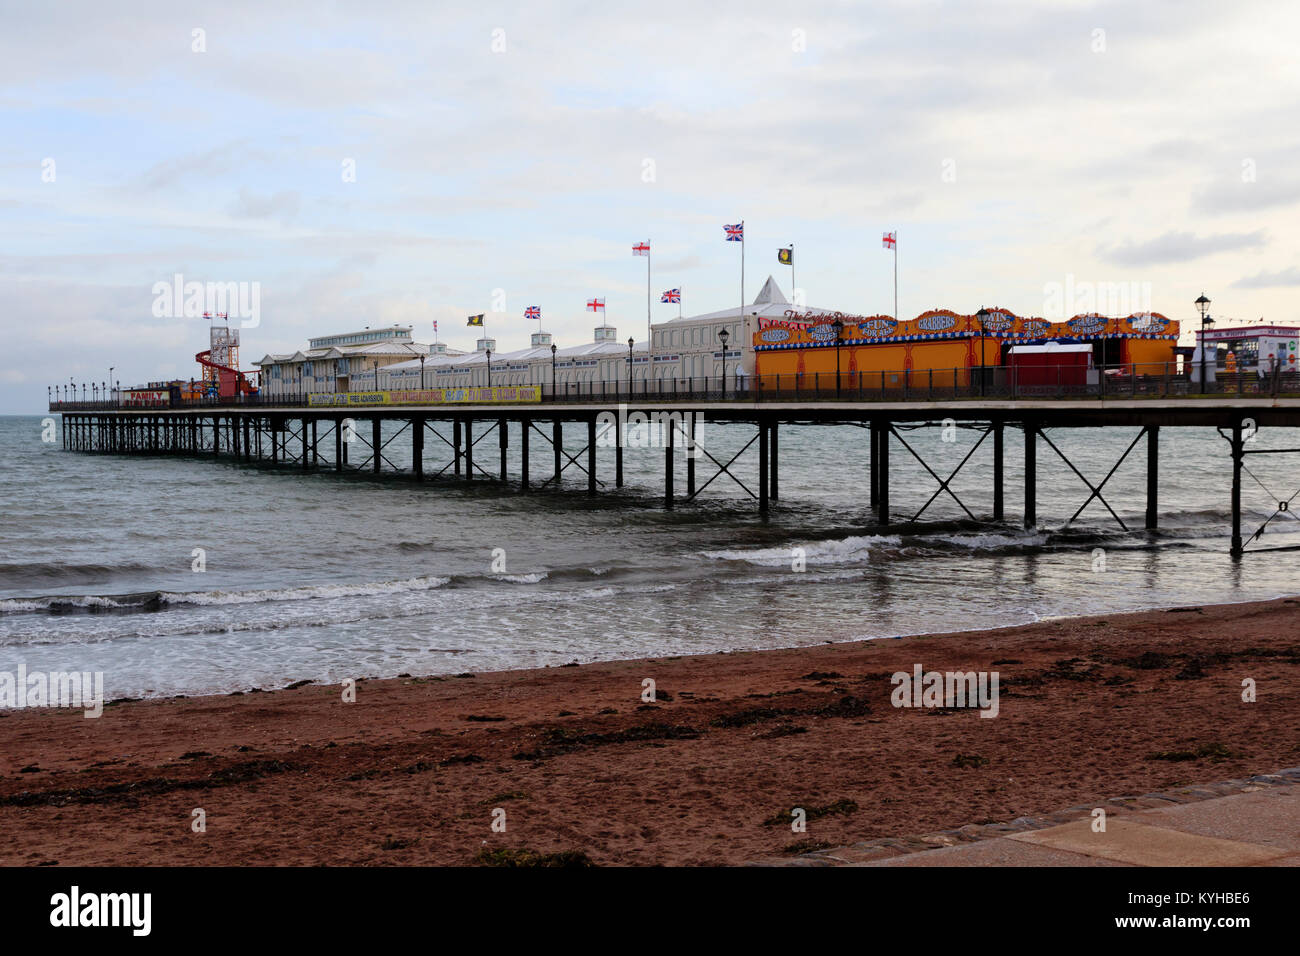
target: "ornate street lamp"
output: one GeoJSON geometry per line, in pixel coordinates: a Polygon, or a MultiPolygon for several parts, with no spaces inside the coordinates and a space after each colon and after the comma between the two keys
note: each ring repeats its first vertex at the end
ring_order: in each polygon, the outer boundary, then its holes
{"type": "Polygon", "coordinates": [[[552,357],[552,399],[554,400],[556,393],[556,359],[557,347],[554,343],[550,346],[552,357]]]}
{"type": "Polygon", "coordinates": [[[975,315],[979,319],[980,325],[980,392],[982,398],[985,394],[985,343],[986,321],[990,314],[986,308],[982,307],[975,315]]]}
{"type": "Polygon", "coordinates": [[[485,349],[487,366],[486,370],[487,374],[487,386],[491,387],[491,356],[492,352],[490,348],[485,349]]]}
{"type": "Polygon", "coordinates": [[[725,399],[726,393],[726,351],[729,334],[725,327],[718,332],[721,341],[722,351],[722,394],[725,399]]]}
{"type": "Polygon", "coordinates": [[[421,367],[421,387],[422,391],[426,387],[425,380],[425,368],[426,356],[422,354],[419,358],[421,367]]]}
{"type": "Polygon", "coordinates": [[[633,357],[634,337],[629,336],[628,345],[629,350],[627,362],[628,366],[629,396],[629,401],[633,393],[633,357]]]}
{"type": "Polygon", "coordinates": [[[1203,294],[1194,301],[1201,315],[1200,345],[1201,353],[1201,393],[1206,395],[1207,391],[1206,351],[1207,353],[1206,333],[1214,324],[1214,320],[1210,317],[1208,311],[1211,300],[1203,294]]]}

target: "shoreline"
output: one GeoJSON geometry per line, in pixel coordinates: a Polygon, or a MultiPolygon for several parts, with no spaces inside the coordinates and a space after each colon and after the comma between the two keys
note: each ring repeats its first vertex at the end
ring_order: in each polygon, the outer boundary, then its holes
{"type": "Polygon", "coordinates": [[[75,711],[0,711],[0,821],[15,837],[0,858],[5,864],[473,864],[482,851],[583,852],[596,864],[732,864],[782,856],[786,851],[999,822],[1126,794],[1277,771],[1300,762],[1300,598],[1049,619],[1007,627],[662,658],[640,658],[466,675],[357,680],[356,703],[342,703],[340,685],[294,684],[286,689],[112,703],[93,721],[75,711]],[[992,720],[969,710],[894,708],[890,675],[919,665],[928,670],[997,670],[1001,677],[1000,714],[992,720]],[[810,810],[807,833],[793,834],[780,815],[796,805],[810,810]],[[1256,702],[1240,701],[1243,678],[1257,682],[1256,702]],[[646,676],[658,682],[656,702],[640,699],[646,676]],[[206,833],[189,828],[195,808],[206,814],[206,833]],[[506,832],[490,828],[497,809],[505,810],[506,832]],[[311,835],[323,825],[335,834],[325,846],[311,835]]]}

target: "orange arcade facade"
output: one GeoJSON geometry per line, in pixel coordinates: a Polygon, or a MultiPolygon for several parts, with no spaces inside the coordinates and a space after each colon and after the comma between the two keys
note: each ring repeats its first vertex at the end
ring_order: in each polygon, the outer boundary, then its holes
{"type": "Polygon", "coordinates": [[[753,339],[756,374],[764,381],[777,377],[827,376],[868,374],[881,385],[900,385],[918,372],[961,386],[971,383],[971,369],[1006,367],[1026,346],[1073,346],[1072,352],[1091,350],[1090,368],[1128,366],[1131,375],[1162,374],[1173,369],[1180,324],[1157,313],[1141,313],[1118,318],[1086,313],[1061,322],[1017,315],[996,307],[967,315],[936,308],[904,322],[887,315],[805,314],[788,311],[783,318],[760,318],[753,339]]]}

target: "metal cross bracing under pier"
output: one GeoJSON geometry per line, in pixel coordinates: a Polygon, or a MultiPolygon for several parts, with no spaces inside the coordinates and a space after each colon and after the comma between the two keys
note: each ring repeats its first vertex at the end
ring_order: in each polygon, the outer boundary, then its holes
{"type": "MultiPolygon", "coordinates": [[[[1228,439],[1234,468],[1230,497],[1233,519],[1232,554],[1242,554],[1241,491],[1243,473],[1268,494],[1275,512],[1248,540],[1256,543],[1272,521],[1287,520],[1300,488],[1288,499],[1277,494],[1246,465],[1247,455],[1300,450],[1247,448],[1260,428],[1300,427],[1300,400],[1247,400],[1210,402],[1133,401],[1083,407],[1073,402],[825,403],[663,403],[639,410],[661,425],[653,449],[664,451],[663,505],[704,501],[703,492],[726,485],[766,515],[780,495],[780,428],[847,424],[866,432],[862,440],[839,443],[839,452],[863,463],[875,523],[919,522],[941,498],[951,499],[969,520],[1006,520],[1005,457],[1007,431],[1019,431],[1023,447],[1023,525],[1038,526],[1039,459],[1045,450],[1055,454],[1084,487],[1078,508],[1055,518],[1069,525],[1095,503],[1127,531],[1129,526],[1105,496],[1110,481],[1146,437],[1146,530],[1157,528],[1159,509],[1159,438],[1162,427],[1214,427],[1228,439]],[[1070,458],[1059,435],[1075,428],[1137,428],[1131,442],[1104,475],[1090,477],[1070,458]],[[977,438],[969,448],[956,446],[952,461],[927,460],[912,437],[920,428],[962,428],[977,438]],[[891,487],[892,455],[914,458],[932,484],[901,509],[891,487]],[[953,482],[980,454],[991,455],[990,508],[962,498],[953,482]],[[718,453],[715,440],[696,431],[699,422],[753,428],[735,453],[718,453]],[[676,485],[684,468],[684,494],[676,485]]],[[[589,496],[612,488],[598,473],[599,458],[613,458],[613,490],[623,488],[626,446],[622,435],[609,435],[625,406],[567,405],[434,406],[309,409],[298,408],[99,410],[62,413],[64,449],[122,454],[203,456],[306,471],[321,469],[373,475],[404,475],[419,480],[489,481],[494,487],[530,492],[562,489],[567,473],[584,477],[589,496]],[[551,446],[540,476],[530,442],[551,446]],[[576,452],[564,442],[566,425],[586,438],[576,452]],[[488,447],[495,432],[500,467],[490,471],[488,447]],[[513,465],[508,453],[513,440],[519,449],[513,465]],[[410,458],[399,452],[409,436],[410,458]]]]}

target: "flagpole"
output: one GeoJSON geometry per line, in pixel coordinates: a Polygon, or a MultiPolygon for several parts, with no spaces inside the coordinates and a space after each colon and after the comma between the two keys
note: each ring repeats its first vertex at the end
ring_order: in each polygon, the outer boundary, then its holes
{"type": "MultiPolygon", "coordinates": [[[[741,227],[742,259],[740,298],[740,322],[743,323],[744,319],[745,295],[744,281],[745,251],[744,220],[741,220],[741,227]]],[[[736,333],[738,337],[743,330],[743,324],[737,327],[736,333]]],[[[725,345],[723,350],[724,370],[725,368],[725,345]]]]}
{"type": "Polygon", "coordinates": [[[684,295],[684,287],[679,287],[678,292],[679,315],[679,319],[682,318],[682,303],[684,295]]]}
{"type": "Polygon", "coordinates": [[[792,284],[791,293],[792,299],[797,303],[797,298],[796,294],[797,284],[795,278],[795,268],[793,252],[794,244],[792,241],[790,247],[791,253],[790,257],[792,284]]]}
{"type": "Polygon", "coordinates": [[[647,238],[647,251],[646,255],[647,261],[647,353],[653,367],[653,349],[651,311],[651,269],[650,260],[651,252],[650,247],[652,242],[647,238]]]}
{"type": "Polygon", "coordinates": [[[894,259],[894,318],[896,324],[899,320],[898,311],[897,260],[898,256],[897,251],[897,233],[895,230],[894,237],[893,250],[895,254],[894,259]]]}

